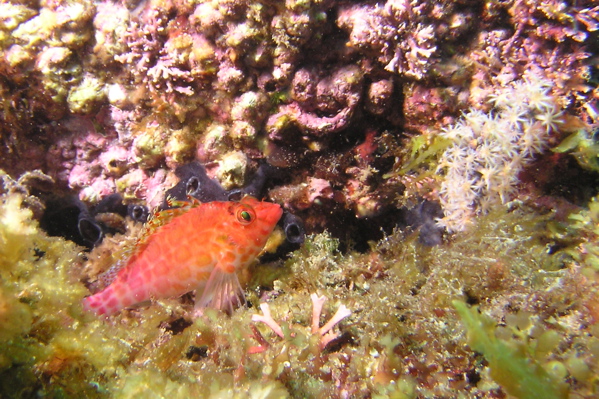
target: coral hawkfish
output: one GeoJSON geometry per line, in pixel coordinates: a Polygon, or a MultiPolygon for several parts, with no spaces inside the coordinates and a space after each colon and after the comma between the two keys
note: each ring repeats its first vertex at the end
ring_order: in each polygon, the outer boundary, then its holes
{"type": "Polygon", "coordinates": [[[235,307],[244,302],[244,294],[236,274],[255,261],[283,213],[279,205],[262,201],[247,196],[238,202],[215,202],[201,203],[197,202],[185,203],[183,207],[166,210],[156,214],[133,254],[111,283],[103,290],[84,299],[84,307],[98,314],[111,315],[122,309],[152,298],[163,298],[182,295],[196,288],[196,311],[208,306],[230,312],[235,307]]]}

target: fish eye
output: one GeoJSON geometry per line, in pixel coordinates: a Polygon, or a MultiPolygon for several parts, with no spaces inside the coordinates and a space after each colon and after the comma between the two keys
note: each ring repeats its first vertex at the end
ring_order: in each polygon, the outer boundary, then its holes
{"type": "Polygon", "coordinates": [[[245,206],[240,206],[237,211],[236,213],[238,222],[245,225],[250,224],[255,219],[255,215],[254,211],[250,208],[245,206]]]}

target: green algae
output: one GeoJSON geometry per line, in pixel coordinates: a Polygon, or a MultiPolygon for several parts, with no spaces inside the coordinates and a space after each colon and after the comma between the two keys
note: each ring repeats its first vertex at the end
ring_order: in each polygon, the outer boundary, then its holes
{"type": "Polygon", "coordinates": [[[494,323],[480,314],[476,308],[469,308],[464,302],[454,301],[453,304],[463,321],[468,331],[469,345],[475,350],[482,353],[488,362],[491,369],[491,376],[511,394],[519,398],[559,399],[568,397],[564,382],[559,386],[543,368],[535,361],[527,357],[525,352],[512,347],[506,342],[495,337],[494,332],[494,323]]]}
{"type": "Polygon", "coordinates": [[[551,150],[557,153],[569,153],[571,152],[578,162],[583,168],[597,172],[599,171],[599,146],[593,138],[591,132],[587,129],[580,129],[565,138],[559,145],[551,150]]]}
{"type": "Polygon", "coordinates": [[[80,84],[72,88],[69,92],[67,99],[68,106],[71,111],[77,113],[89,113],[94,107],[96,105],[105,99],[106,95],[103,83],[98,79],[92,76],[84,76],[80,84]]]}
{"type": "MultiPolygon", "coordinates": [[[[447,238],[444,244],[430,248],[419,244],[417,233],[398,231],[373,244],[367,253],[340,250],[340,241],[327,233],[312,235],[287,260],[254,267],[249,287],[251,307],[238,309],[229,317],[211,309],[195,320],[190,317],[192,307],[188,300],[176,298],[162,300],[107,318],[98,318],[81,310],[81,301],[87,293],[85,260],[79,247],[60,238],[48,237],[38,227],[30,210],[22,206],[27,193],[11,191],[1,196],[0,213],[0,383],[2,397],[149,397],[338,397],[342,395],[407,398],[457,395],[491,397],[502,391],[522,398],[544,381],[545,397],[559,397],[567,388],[586,397],[597,391],[598,330],[592,319],[597,296],[590,274],[569,266],[560,253],[549,254],[546,245],[552,238],[550,215],[540,216],[521,205],[481,218],[473,231],[447,238]],[[318,325],[323,326],[343,304],[353,313],[331,330],[335,337],[323,346],[321,336],[312,332],[310,293],[327,296],[318,325]],[[263,301],[268,301],[273,319],[283,328],[283,337],[251,319],[263,301]],[[476,303],[485,317],[457,305],[466,323],[466,332],[454,309],[454,301],[476,303]],[[518,370],[519,379],[505,380],[505,369],[518,370]],[[496,328],[488,318],[501,321],[496,328]],[[466,346],[483,354],[486,361],[466,346]]],[[[118,240],[106,240],[104,250],[118,250],[118,240]]],[[[584,266],[588,257],[571,257],[569,261],[584,266]]],[[[593,218],[573,231],[590,231],[593,218]]]]}
{"type": "MultiPolygon", "coordinates": [[[[68,362],[69,358],[62,355],[71,340],[76,318],[81,317],[81,307],[74,304],[86,293],[85,287],[71,274],[71,265],[81,260],[77,246],[61,239],[45,237],[31,220],[31,210],[21,208],[23,196],[14,194],[2,198],[0,209],[0,239],[3,249],[0,253],[0,295],[1,299],[0,314],[1,323],[0,332],[0,391],[3,397],[21,397],[35,388],[37,384],[44,384],[41,380],[45,372],[54,367],[58,367],[57,362],[68,362]],[[70,335],[68,340],[63,339],[64,335],[70,335]]],[[[77,354],[71,352],[73,362],[63,370],[65,374],[77,374],[77,354]]],[[[57,385],[52,391],[61,389],[57,385]]],[[[75,381],[69,380],[70,386],[75,381]]]]}

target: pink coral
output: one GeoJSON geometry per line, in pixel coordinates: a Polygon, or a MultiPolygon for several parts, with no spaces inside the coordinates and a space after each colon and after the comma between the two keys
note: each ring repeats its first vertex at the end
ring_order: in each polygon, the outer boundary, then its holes
{"type": "Polygon", "coordinates": [[[169,174],[163,169],[158,169],[152,172],[148,172],[141,169],[135,169],[120,178],[116,181],[118,191],[123,193],[126,198],[144,199],[148,207],[151,209],[158,207],[163,201],[166,189],[176,184],[176,180],[174,176],[169,174]]]}
{"type": "Polygon", "coordinates": [[[359,52],[366,52],[373,56],[387,71],[404,75],[411,78],[424,79],[434,59],[434,55],[437,49],[436,26],[431,23],[439,25],[442,19],[429,18],[436,13],[443,18],[451,14],[451,5],[435,6],[431,3],[402,0],[396,1],[390,0],[383,6],[379,5],[357,4],[341,7],[337,19],[338,27],[350,32],[349,45],[359,52]]]}
{"type": "Polygon", "coordinates": [[[166,9],[153,6],[146,6],[140,16],[131,22],[125,36],[125,41],[129,51],[116,55],[114,59],[127,66],[135,83],[143,83],[146,89],[150,92],[152,99],[171,104],[176,107],[175,112],[184,112],[176,106],[179,96],[190,96],[196,93],[193,85],[194,79],[192,72],[193,67],[188,54],[190,49],[193,45],[193,38],[183,30],[178,31],[179,27],[168,17],[170,5],[166,4],[166,9]]]}
{"type": "Polygon", "coordinates": [[[392,79],[381,79],[371,83],[368,89],[365,106],[367,111],[375,115],[381,115],[388,111],[392,104],[394,85],[392,79]]]}
{"type": "Polygon", "coordinates": [[[487,18],[507,10],[510,17],[508,22],[511,26],[511,30],[495,30],[479,32],[469,57],[482,67],[477,70],[477,86],[489,88],[485,90],[479,90],[471,104],[475,105],[497,87],[503,86],[522,76],[525,71],[533,71],[544,78],[553,81],[552,90],[554,95],[560,96],[566,101],[566,94],[581,97],[588,89],[585,82],[588,71],[587,60],[590,56],[584,45],[590,35],[599,25],[599,9],[589,1],[577,2],[575,6],[570,6],[563,2],[530,0],[501,5],[495,4],[487,10],[487,18]]]}
{"type": "Polygon", "coordinates": [[[71,117],[62,121],[61,127],[63,131],[63,135],[50,146],[45,159],[48,172],[59,184],[68,184],[73,188],[79,188],[89,184],[94,178],[98,177],[102,169],[98,159],[99,153],[111,143],[112,137],[98,133],[93,123],[90,119],[82,117],[71,117]]]}
{"type": "Polygon", "coordinates": [[[123,147],[119,145],[111,145],[100,155],[99,160],[106,174],[110,176],[121,176],[126,170],[126,169],[130,163],[129,155],[129,151],[123,147]]]}
{"type": "Polygon", "coordinates": [[[296,101],[282,106],[276,114],[271,115],[267,122],[267,130],[272,140],[284,140],[283,134],[288,122],[295,124],[301,132],[319,138],[324,137],[331,133],[337,132],[347,127],[361,98],[362,92],[362,74],[356,66],[350,65],[336,69],[331,75],[323,77],[314,85],[313,79],[315,74],[305,70],[299,70],[294,79],[292,88],[296,101]]]}

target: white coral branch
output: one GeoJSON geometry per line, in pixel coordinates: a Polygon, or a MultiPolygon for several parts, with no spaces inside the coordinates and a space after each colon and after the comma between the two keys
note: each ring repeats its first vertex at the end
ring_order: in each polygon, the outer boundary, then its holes
{"type": "Polygon", "coordinates": [[[336,325],[341,321],[351,315],[351,311],[344,305],[341,305],[337,311],[334,315],[324,326],[319,329],[319,334],[323,336],[328,332],[336,325]]]}
{"type": "Polygon", "coordinates": [[[263,315],[255,314],[252,315],[252,321],[257,322],[261,322],[265,324],[271,328],[274,332],[282,338],[284,338],[284,335],[282,329],[278,323],[273,319],[271,315],[270,310],[268,303],[261,303],[259,308],[263,311],[263,315]]]}
{"type": "MultiPolygon", "coordinates": [[[[332,331],[332,330],[338,323],[353,314],[345,305],[341,305],[336,312],[324,326],[319,327],[319,322],[323,307],[327,299],[325,296],[320,296],[314,293],[310,296],[313,306],[312,313],[311,334],[316,335],[320,335],[319,345],[321,349],[340,335],[332,331]]],[[[278,335],[282,338],[285,338],[282,329],[278,323],[273,320],[268,303],[261,303],[260,305],[263,315],[257,314],[252,315],[252,321],[257,322],[262,322],[268,326],[278,335]]]]}
{"type": "Polygon", "coordinates": [[[316,334],[320,330],[319,323],[320,317],[322,310],[324,304],[327,298],[324,296],[319,296],[315,293],[311,294],[311,298],[313,305],[312,323],[311,330],[312,334],[316,334]]]}

